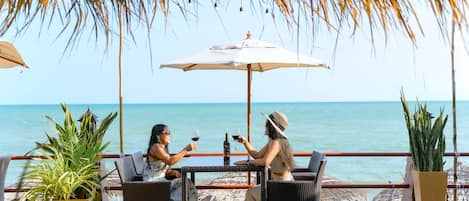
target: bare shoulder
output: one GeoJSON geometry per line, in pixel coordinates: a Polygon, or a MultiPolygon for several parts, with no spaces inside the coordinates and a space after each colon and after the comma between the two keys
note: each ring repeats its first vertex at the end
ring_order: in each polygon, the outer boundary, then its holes
{"type": "Polygon", "coordinates": [[[169,156],[166,151],[165,146],[161,144],[154,144],[150,149],[150,158],[154,160],[164,160],[164,159],[169,157],[169,156]]]}
{"type": "Polygon", "coordinates": [[[270,139],[267,145],[270,147],[273,147],[281,145],[280,144],[280,140],[278,139],[270,139]]]}
{"type": "Polygon", "coordinates": [[[153,144],[151,148],[150,147],[150,152],[153,154],[157,154],[163,152],[165,152],[164,146],[162,144],[156,143],[158,144],[153,144]]]}

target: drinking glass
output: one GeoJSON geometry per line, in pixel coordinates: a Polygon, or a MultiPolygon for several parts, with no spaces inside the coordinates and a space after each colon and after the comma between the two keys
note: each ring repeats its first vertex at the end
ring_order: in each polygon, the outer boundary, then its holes
{"type": "Polygon", "coordinates": [[[196,129],[193,134],[191,138],[194,143],[196,143],[200,138],[199,131],[200,130],[196,129]]]}
{"type": "MultiPolygon", "coordinates": [[[[240,136],[240,129],[236,129],[234,133],[232,135],[233,140],[237,141],[240,136]]],[[[234,143],[234,150],[236,151],[238,150],[237,148],[237,144],[239,143],[234,143]]]]}

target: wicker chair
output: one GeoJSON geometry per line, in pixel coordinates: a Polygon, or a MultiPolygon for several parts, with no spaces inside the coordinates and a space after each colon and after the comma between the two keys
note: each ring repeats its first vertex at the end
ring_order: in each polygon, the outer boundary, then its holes
{"type": "Polygon", "coordinates": [[[324,158],[325,160],[325,155],[322,153],[317,151],[313,151],[307,168],[295,168],[292,172],[293,177],[297,180],[315,180],[317,173],[319,170],[320,163],[324,158]]]}
{"type": "Polygon", "coordinates": [[[10,157],[8,156],[0,156],[0,201],[3,201],[4,199],[4,184],[8,167],[10,159],[10,157]]]}
{"type": "Polygon", "coordinates": [[[320,201],[320,195],[322,178],[327,161],[324,158],[320,163],[318,172],[314,180],[308,180],[286,181],[275,181],[271,180],[267,182],[267,201],[320,201]]]}
{"type": "Polygon", "coordinates": [[[124,201],[170,201],[170,191],[171,181],[156,181],[152,182],[148,181],[136,181],[137,175],[133,166],[133,162],[131,157],[127,156],[127,157],[116,159],[115,164],[117,169],[120,177],[123,191],[123,195],[124,201]]]}

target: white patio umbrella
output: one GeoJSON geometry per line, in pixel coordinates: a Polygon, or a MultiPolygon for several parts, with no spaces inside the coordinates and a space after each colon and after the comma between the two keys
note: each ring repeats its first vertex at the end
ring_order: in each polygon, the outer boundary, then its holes
{"type": "Polygon", "coordinates": [[[20,66],[28,68],[28,66],[19,53],[13,44],[9,42],[4,40],[0,40],[0,68],[9,68],[17,66],[20,66]]]}
{"type": "Polygon", "coordinates": [[[302,55],[298,53],[287,50],[279,46],[259,40],[251,39],[251,34],[248,32],[246,39],[238,42],[214,46],[209,49],[190,57],[176,60],[160,65],[161,68],[174,68],[181,69],[185,71],[194,70],[243,70],[247,71],[248,92],[247,93],[247,129],[248,141],[251,141],[250,130],[251,114],[250,110],[251,100],[251,81],[252,71],[256,71],[263,72],[269,70],[280,68],[319,67],[330,68],[327,64],[317,59],[302,55]]]}

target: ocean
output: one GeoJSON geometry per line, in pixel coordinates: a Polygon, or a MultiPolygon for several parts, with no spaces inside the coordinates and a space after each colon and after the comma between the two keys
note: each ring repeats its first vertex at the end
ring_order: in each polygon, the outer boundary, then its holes
{"type": "MultiPolygon", "coordinates": [[[[267,141],[264,131],[265,120],[261,113],[269,113],[273,111],[281,111],[287,115],[290,123],[286,131],[294,152],[309,152],[313,150],[324,152],[408,152],[408,138],[400,102],[322,102],[320,103],[253,103],[251,131],[254,147],[260,149],[267,141]]],[[[146,152],[151,129],[154,124],[161,123],[169,125],[172,139],[169,152],[177,152],[190,142],[192,136],[197,129],[200,133],[199,148],[196,152],[222,152],[225,133],[232,133],[240,131],[242,136],[246,136],[246,103],[194,103],[192,104],[127,104],[123,106],[124,152],[129,153],[140,151],[146,152]]],[[[0,155],[22,155],[33,148],[36,141],[45,141],[45,133],[54,134],[50,123],[46,120],[45,115],[51,116],[59,122],[63,122],[63,113],[59,105],[9,105],[0,107],[0,155]]],[[[404,175],[405,157],[329,157],[325,174],[346,181],[357,183],[401,183],[404,175]]],[[[469,152],[469,102],[460,101],[457,106],[458,144],[458,152],[469,152]]],[[[81,105],[69,105],[76,120],[89,108],[101,119],[111,112],[117,112],[119,108],[116,104],[81,105]]],[[[431,113],[437,114],[442,106],[449,117],[445,132],[447,151],[453,151],[451,103],[446,101],[428,101],[431,113]]],[[[117,117],[105,136],[105,141],[110,141],[111,145],[107,148],[106,153],[119,153],[119,120],[117,117]]],[[[5,185],[13,184],[20,174],[24,161],[11,161],[5,185]]],[[[245,151],[241,145],[231,141],[231,152],[245,151]]],[[[309,158],[299,157],[295,159],[298,166],[306,166],[309,158]]],[[[452,157],[446,157],[446,168],[452,167],[452,157]]],[[[467,165],[468,159],[461,158],[467,165]]]]}

